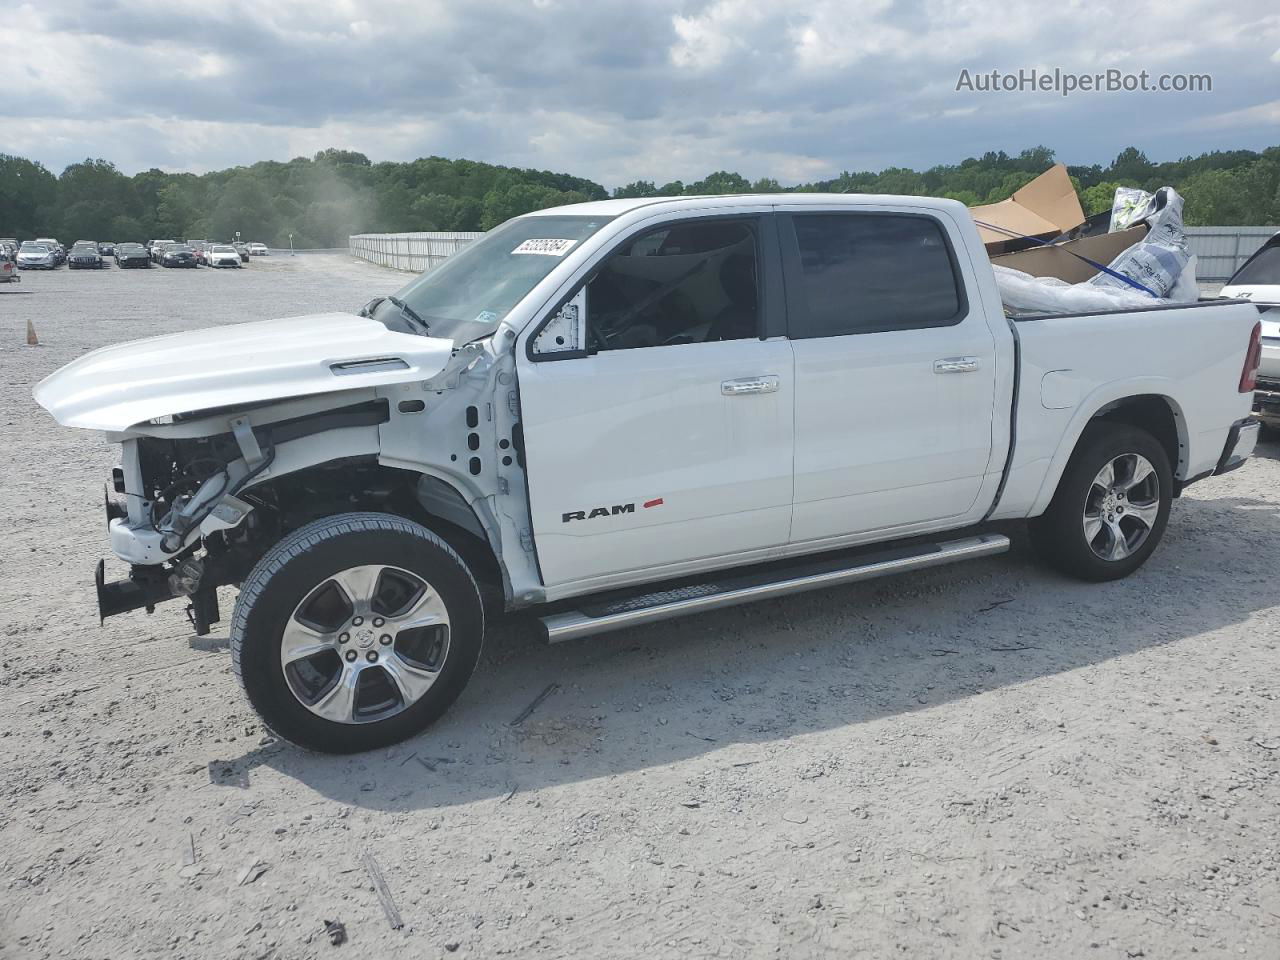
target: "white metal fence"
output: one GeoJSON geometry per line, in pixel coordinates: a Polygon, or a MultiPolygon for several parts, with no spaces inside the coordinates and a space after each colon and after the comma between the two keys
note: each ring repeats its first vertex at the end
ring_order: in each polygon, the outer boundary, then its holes
{"type": "MultiPolygon", "coordinates": [[[[375,234],[357,235],[349,238],[350,255],[378,264],[406,271],[421,272],[437,265],[471,241],[484,235],[480,233],[436,233],[375,234]]],[[[1197,279],[1206,282],[1222,282],[1229,278],[1241,264],[1280,228],[1273,226],[1245,226],[1223,227],[1187,227],[1189,249],[1197,256],[1197,279]]]]}
{"type": "Polygon", "coordinates": [[[349,251],[351,255],[373,263],[401,270],[420,273],[438,265],[471,241],[484,235],[478,232],[425,232],[417,233],[355,235],[349,238],[349,251]]]}
{"type": "Polygon", "coordinates": [[[1246,259],[1260,248],[1268,238],[1280,231],[1280,226],[1245,226],[1223,227],[1187,227],[1188,247],[1197,258],[1197,276],[1200,281],[1224,282],[1243,264],[1246,259]]]}

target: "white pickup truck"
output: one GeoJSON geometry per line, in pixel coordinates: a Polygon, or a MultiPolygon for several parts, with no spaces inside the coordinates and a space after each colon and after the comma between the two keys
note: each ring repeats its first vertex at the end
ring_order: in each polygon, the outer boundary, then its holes
{"type": "Polygon", "coordinates": [[[230,632],[234,664],[250,701],[276,733],[306,747],[343,753],[388,744],[423,730],[456,698],[478,663],[487,610],[532,609],[554,641],[738,603],[1006,551],[1008,523],[1027,521],[1042,557],[1069,575],[1101,581],[1133,573],[1158,545],[1174,498],[1190,482],[1240,466],[1257,441],[1250,406],[1260,348],[1258,310],[1247,302],[1221,301],[1084,315],[1006,318],[985,250],[966,207],[949,200],[890,196],[780,195],[613,200],[543,211],[513,219],[360,314],[320,314],[172,335],[101,349],[71,363],[36,386],[35,397],[61,424],[103,431],[123,448],[107,507],[112,552],[131,566],[128,578],[96,586],[102,617],[186,596],[197,633],[218,620],[217,586],[240,586],[230,632]]]}

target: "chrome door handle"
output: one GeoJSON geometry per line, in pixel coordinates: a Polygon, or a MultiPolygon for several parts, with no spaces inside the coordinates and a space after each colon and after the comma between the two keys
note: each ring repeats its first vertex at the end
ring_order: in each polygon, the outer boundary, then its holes
{"type": "Polygon", "coordinates": [[[975,357],[951,357],[934,360],[933,371],[938,374],[972,372],[978,370],[980,365],[979,358],[975,357]]]}
{"type": "Polygon", "coordinates": [[[778,376],[770,375],[765,376],[728,380],[721,383],[721,391],[723,396],[735,396],[772,393],[779,391],[780,380],[778,376]]]}

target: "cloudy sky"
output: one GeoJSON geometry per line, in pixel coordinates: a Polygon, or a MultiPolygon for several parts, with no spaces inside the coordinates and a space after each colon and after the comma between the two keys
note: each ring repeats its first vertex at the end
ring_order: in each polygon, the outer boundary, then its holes
{"type": "Polygon", "coordinates": [[[793,182],[854,170],[953,162],[989,149],[1014,151],[1043,142],[1069,163],[1108,162],[1123,146],[1136,145],[1158,160],[1210,150],[1280,145],[1280,6],[1273,0],[1133,0],[1112,14],[1096,3],[1001,0],[636,0],[198,0],[46,0],[9,2],[0,18],[0,151],[38,159],[54,170],[87,156],[108,158],[128,172],[154,167],[198,172],[266,159],[286,159],[330,146],[360,150],[376,160],[438,155],[573,172],[613,186],[638,178],[694,180],[721,168],[793,182]],[[1021,69],[1211,74],[1211,93],[989,93],[955,90],[960,74],[1021,69]]]}

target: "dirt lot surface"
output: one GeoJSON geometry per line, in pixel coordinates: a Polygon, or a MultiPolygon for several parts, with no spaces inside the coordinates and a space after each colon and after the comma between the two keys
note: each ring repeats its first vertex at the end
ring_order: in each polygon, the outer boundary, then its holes
{"type": "Polygon", "coordinates": [[[1167,539],[1145,569],[1127,581],[1091,587],[1037,568],[1021,543],[1007,557],[749,606],[548,649],[519,621],[499,627],[467,692],[436,729],[395,749],[345,759],[307,754],[266,738],[233,679],[224,629],[193,638],[178,603],[97,624],[91,566],[106,553],[100,490],[116,457],[97,435],[56,427],[30,399],[36,380],[94,346],[202,325],[357,306],[403,277],[332,255],[256,261],[243,271],[55,273],[0,288],[3,487],[11,513],[0,554],[0,948],[3,958],[612,957],[1280,957],[1280,588],[1280,446],[1265,446],[1242,471],[1194,486],[1175,505],[1167,539]],[[363,858],[373,855],[404,924],[391,930],[363,858]],[[331,946],[324,921],[341,921],[349,942],[331,946]],[[549,684],[558,685],[521,724],[511,723],[549,684]],[[26,320],[34,320],[43,346],[23,346],[26,320]]]}

